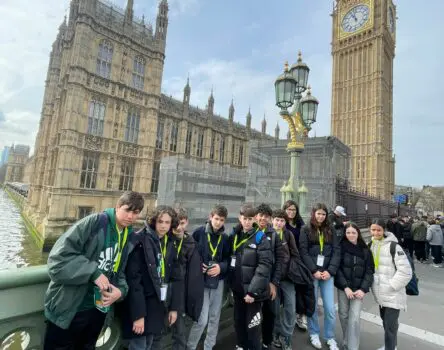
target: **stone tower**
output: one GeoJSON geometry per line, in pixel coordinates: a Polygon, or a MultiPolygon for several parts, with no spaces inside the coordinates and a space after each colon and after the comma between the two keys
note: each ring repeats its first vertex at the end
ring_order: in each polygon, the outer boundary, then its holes
{"type": "Polygon", "coordinates": [[[114,206],[117,199],[125,189],[142,192],[149,207],[155,202],[155,196],[150,190],[160,98],[168,22],[168,2],[163,0],[159,4],[155,33],[151,25],[134,15],[132,0],[128,0],[126,8],[122,9],[99,0],[71,0],[69,20],[62,23],[52,49],[45,85],[42,112],[35,146],[34,175],[31,183],[26,213],[48,244],[75,221],[91,212],[114,206]]]}
{"type": "Polygon", "coordinates": [[[395,54],[396,24],[396,7],[391,0],[337,0],[333,12],[333,30],[332,47],[333,65],[331,130],[333,134],[352,149],[352,168],[351,181],[353,186],[374,196],[389,199],[394,190],[394,164],[392,140],[393,136],[393,62],[395,54]]]}

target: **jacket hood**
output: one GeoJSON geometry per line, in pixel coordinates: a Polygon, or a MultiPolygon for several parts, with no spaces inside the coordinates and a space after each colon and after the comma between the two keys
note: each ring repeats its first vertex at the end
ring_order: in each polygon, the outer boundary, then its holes
{"type": "Polygon", "coordinates": [[[224,224],[219,230],[215,231],[210,222],[208,221],[205,226],[205,233],[213,233],[217,235],[224,233],[225,229],[224,224]]]}
{"type": "Polygon", "coordinates": [[[385,231],[384,234],[385,237],[384,238],[382,241],[385,245],[385,243],[394,242],[398,243],[398,239],[396,237],[393,233],[389,231],[385,231]]]}
{"type": "Polygon", "coordinates": [[[111,224],[112,225],[110,226],[115,228],[116,224],[116,219],[115,208],[108,208],[103,211],[107,214],[111,224]]]}

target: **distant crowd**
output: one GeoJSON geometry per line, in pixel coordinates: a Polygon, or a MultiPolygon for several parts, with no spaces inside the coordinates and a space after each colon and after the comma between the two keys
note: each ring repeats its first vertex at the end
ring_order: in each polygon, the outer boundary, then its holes
{"type": "Polygon", "coordinates": [[[57,240],[48,257],[48,269],[51,280],[45,296],[45,314],[47,325],[44,341],[44,349],[94,349],[101,333],[117,313],[121,321],[123,342],[130,350],[160,349],[165,334],[171,333],[173,350],[196,349],[200,343],[205,350],[210,350],[216,345],[224,292],[228,287],[232,294],[234,327],[237,342],[236,349],[255,350],[277,348],[288,350],[299,347],[291,339],[296,328],[308,332],[308,340],[315,349],[322,349],[317,300],[321,298],[324,311],[323,339],[330,350],[343,349],[358,350],[360,342],[360,314],[366,294],[371,290],[379,309],[384,329],[384,345],[379,349],[396,350],[399,312],[406,309],[407,295],[419,295],[419,288],[411,257],[415,251],[417,261],[424,262],[432,255],[434,266],[442,266],[443,227],[435,221],[427,223],[422,219],[392,218],[387,222],[380,218],[373,219],[369,228],[373,239],[366,244],[358,226],[351,221],[345,221],[346,210],[339,205],[329,213],[326,206],[320,202],[312,208],[309,222],[304,223],[296,201],[288,200],[281,209],[273,210],[268,204],[240,206],[238,223],[230,233],[224,229],[228,211],[223,205],[216,205],[208,212],[208,220],[190,234],[187,230],[189,218],[185,209],[160,206],[147,216],[144,229],[134,232],[132,227],[144,208],[144,199],[138,192],[124,192],[115,207],[87,216],[76,223],[57,240]],[[335,288],[337,292],[339,318],[343,334],[342,344],[338,345],[335,332],[336,323],[335,288]],[[187,327],[187,319],[192,322],[191,328],[187,327]]]}

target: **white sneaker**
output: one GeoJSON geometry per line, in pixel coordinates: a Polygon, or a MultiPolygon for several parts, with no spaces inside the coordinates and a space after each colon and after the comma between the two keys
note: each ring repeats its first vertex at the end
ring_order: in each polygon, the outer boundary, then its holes
{"type": "Polygon", "coordinates": [[[336,339],[330,339],[327,341],[327,345],[328,345],[330,350],[339,350],[337,343],[335,340],[336,339]]]}
{"type": "Polygon", "coordinates": [[[307,319],[306,315],[297,315],[296,320],[297,327],[302,330],[306,331],[307,329],[307,319]]]}
{"type": "Polygon", "coordinates": [[[313,347],[317,349],[322,349],[322,345],[320,340],[319,335],[311,335],[310,338],[310,342],[313,347]]]}
{"type": "MultiPolygon", "coordinates": [[[[383,346],[377,349],[378,350],[385,350],[385,346],[383,346]]],[[[397,347],[395,347],[395,350],[397,350],[397,347]]]]}

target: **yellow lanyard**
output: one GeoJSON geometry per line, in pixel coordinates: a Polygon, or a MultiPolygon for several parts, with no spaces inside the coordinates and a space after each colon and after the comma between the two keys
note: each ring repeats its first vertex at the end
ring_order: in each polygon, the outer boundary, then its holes
{"type": "Polygon", "coordinates": [[[174,242],[174,245],[177,251],[177,258],[178,258],[182,247],[183,239],[182,237],[181,239],[178,247],[176,247],[176,242],[174,242]]]}
{"type": "Polygon", "coordinates": [[[321,233],[318,229],[319,239],[320,248],[320,252],[321,256],[323,254],[324,242],[324,237],[323,233],[321,233]]]}
{"type": "Polygon", "coordinates": [[[161,265],[161,275],[162,281],[165,277],[165,264],[167,247],[168,239],[168,235],[166,235],[164,239],[164,246],[162,247],[161,241],[160,243],[162,259],[160,263],[161,265]]]}
{"type": "Polygon", "coordinates": [[[124,234],[123,235],[123,240],[121,243],[121,233],[116,223],[116,228],[118,235],[118,249],[116,261],[113,271],[116,272],[117,272],[120,265],[121,260],[122,252],[127,240],[128,234],[128,228],[126,227],[122,230],[124,234]]]}
{"type": "Polygon", "coordinates": [[[380,253],[381,247],[381,243],[379,242],[376,249],[376,254],[374,254],[374,249],[372,249],[373,256],[374,260],[375,269],[377,270],[379,266],[380,253]]]}
{"type": "MultiPolygon", "coordinates": [[[[216,257],[217,250],[222,238],[222,235],[219,235],[218,241],[216,247],[214,248],[211,242],[211,237],[209,233],[207,233],[207,238],[209,246],[210,249],[212,254],[211,255],[211,259],[214,259],[215,255],[216,257]]],[[[236,235],[235,239],[235,241],[237,237],[236,235]]]]}
{"type": "Polygon", "coordinates": [[[279,235],[281,241],[283,241],[283,230],[279,230],[281,231],[277,231],[277,232],[279,235]]]}
{"type": "Polygon", "coordinates": [[[238,236],[238,235],[235,236],[233,248],[234,248],[234,252],[235,254],[236,250],[246,242],[254,235],[259,231],[259,227],[254,233],[237,244],[238,236]]]}

